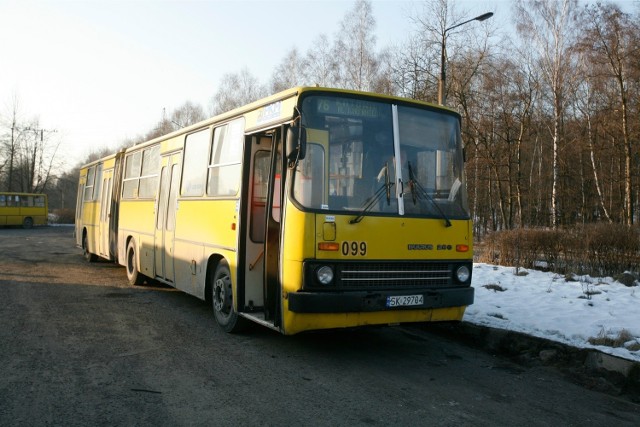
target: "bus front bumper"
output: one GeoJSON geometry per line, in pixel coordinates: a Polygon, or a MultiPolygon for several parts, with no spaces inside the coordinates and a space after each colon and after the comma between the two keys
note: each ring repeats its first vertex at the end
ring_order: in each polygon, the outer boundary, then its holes
{"type": "Polygon", "coordinates": [[[425,289],[394,291],[355,291],[333,292],[310,292],[306,291],[292,292],[288,294],[288,307],[290,311],[297,313],[337,313],[405,310],[419,310],[467,306],[472,304],[474,299],[474,288],[470,287],[463,288],[425,289]],[[412,297],[407,299],[412,305],[402,305],[390,306],[392,301],[402,296],[412,297]],[[417,299],[413,297],[420,295],[423,297],[420,304],[415,303],[417,299]]]}

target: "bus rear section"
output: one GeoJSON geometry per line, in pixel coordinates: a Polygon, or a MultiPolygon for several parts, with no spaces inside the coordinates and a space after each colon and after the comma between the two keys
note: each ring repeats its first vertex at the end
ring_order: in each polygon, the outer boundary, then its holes
{"type": "Polygon", "coordinates": [[[96,161],[82,167],[80,171],[76,208],[75,231],[76,245],[83,249],[83,255],[90,263],[100,258],[112,261],[117,261],[117,236],[122,161],[123,153],[119,152],[96,161]]]}

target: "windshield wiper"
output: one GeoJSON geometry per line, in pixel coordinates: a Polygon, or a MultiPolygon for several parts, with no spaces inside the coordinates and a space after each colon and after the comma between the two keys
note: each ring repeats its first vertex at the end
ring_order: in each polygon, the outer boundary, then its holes
{"type": "Polygon", "coordinates": [[[444,220],[445,222],[445,226],[448,227],[452,226],[452,224],[435,200],[434,200],[422,186],[415,178],[410,162],[408,162],[409,179],[409,185],[411,192],[413,201],[415,205],[420,198],[420,195],[424,195],[434,206],[444,220]]]}
{"type": "Polygon", "coordinates": [[[362,210],[357,216],[349,221],[350,224],[359,223],[363,219],[364,215],[372,209],[376,205],[383,195],[386,195],[387,205],[390,205],[391,195],[391,188],[393,184],[390,181],[388,170],[388,165],[383,166],[385,182],[380,188],[379,187],[376,191],[370,198],[366,200],[362,210]]]}

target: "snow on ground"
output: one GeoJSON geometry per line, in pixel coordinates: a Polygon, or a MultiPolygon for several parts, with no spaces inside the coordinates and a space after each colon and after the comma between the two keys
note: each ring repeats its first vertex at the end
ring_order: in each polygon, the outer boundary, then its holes
{"type": "Polygon", "coordinates": [[[640,361],[640,286],[628,287],[610,278],[595,278],[588,276],[576,276],[577,281],[566,281],[564,275],[519,268],[516,275],[516,268],[474,263],[472,283],[475,290],[475,302],[466,309],[464,320],[474,324],[515,331],[560,342],[581,348],[595,348],[603,352],[631,360],[640,361]],[[589,338],[621,338],[625,342],[616,347],[589,344],[589,338]]]}

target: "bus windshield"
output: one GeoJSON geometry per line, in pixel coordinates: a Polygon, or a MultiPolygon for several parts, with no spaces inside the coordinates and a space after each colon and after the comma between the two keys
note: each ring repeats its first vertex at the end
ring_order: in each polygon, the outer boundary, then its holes
{"type": "Polygon", "coordinates": [[[324,95],[309,95],[303,100],[301,109],[302,123],[307,133],[306,157],[294,169],[293,194],[295,200],[305,208],[346,213],[381,215],[402,215],[451,219],[469,219],[469,214],[464,180],[462,148],[459,119],[456,114],[429,108],[375,101],[359,98],[324,95]]]}

